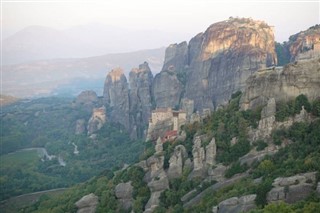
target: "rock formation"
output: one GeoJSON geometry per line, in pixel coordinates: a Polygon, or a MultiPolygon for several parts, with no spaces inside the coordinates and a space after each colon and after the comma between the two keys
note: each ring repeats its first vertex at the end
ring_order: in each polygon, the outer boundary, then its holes
{"type": "Polygon", "coordinates": [[[104,106],[99,108],[94,108],[92,114],[91,118],[89,119],[87,128],[88,132],[88,135],[90,135],[96,131],[102,128],[102,127],[106,121],[106,110],[104,106]]]}
{"type": "Polygon", "coordinates": [[[136,127],[136,137],[141,138],[144,136],[144,130],[146,130],[146,125],[148,122],[151,115],[152,103],[152,86],[153,76],[147,62],[142,63],[144,64],[139,65],[139,68],[133,68],[129,74],[130,94],[129,92],[130,102],[130,109],[131,119],[130,123],[131,129],[136,127]]]}
{"type": "Polygon", "coordinates": [[[86,124],[85,126],[86,122],[85,119],[78,119],[76,122],[75,134],[77,135],[79,134],[83,134],[86,130],[86,124]]]}
{"type": "Polygon", "coordinates": [[[126,183],[122,183],[118,184],[115,188],[115,194],[117,198],[120,202],[121,205],[123,209],[128,210],[132,205],[133,198],[132,197],[133,188],[130,181],[126,183]]]}
{"type": "Polygon", "coordinates": [[[180,145],[176,146],[174,151],[172,155],[169,160],[169,167],[167,172],[169,180],[170,179],[172,179],[180,177],[182,174],[184,163],[185,159],[187,158],[187,154],[186,149],[183,145],[180,145]]]}
{"type": "Polygon", "coordinates": [[[225,200],[219,203],[218,206],[213,207],[212,212],[215,213],[228,213],[233,212],[231,213],[247,212],[252,209],[256,208],[255,200],[256,196],[256,194],[249,194],[251,195],[247,195],[239,197],[233,197],[225,200]]]}
{"type": "Polygon", "coordinates": [[[320,59],[313,59],[309,60],[300,61],[287,65],[283,68],[276,68],[261,70],[255,73],[249,77],[246,84],[246,88],[241,98],[241,108],[245,110],[247,109],[265,105],[270,98],[275,98],[275,102],[282,101],[287,101],[295,98],[299,95],[302,94],[306,95],[310,102],[319,96],[320,86],[320,59]]]}
{"type": "Polygon", "coordinates": [[[160,142],[158,142],[158,146],[157,150],[158,152],[153,155],[146,160],[146,173],[144,177],[144,179],[148,184],[148,186],[151,192],[151,195],[145,207],[145,213],[151,213],[159,204],[159,199],[162,192],[169,187],[169,181],[166,173],[163,168],[164,162],[164,157],[162,151],[161,153],[162,148],[160,148],[160,142]]]}
{"type": "Polygon", "coordinates": [[[179,106],[183,90],[183,85],[178,78],[176,73],[173,71],[163,70],[155,76],[153,84],[153,94],[157,109],[158,108],[167,108],[165,107],[175,108],[179,106]]]}
{"type": "Polygon", "coordinates": [[[268,102],[266,106],[262,109],[261,114],[261,119],[259,122],[258,128],[255,134],[255,138],[253,139],[264,138],[269,137],[270,136],[275,124],[275,123],[276,103],[274,98],[271,98],[268,102]]]}
{"type": "Polygon", "coordinates": [[[167,49],[166,47],[165,55],[165,59],[164,64],[162,70],[174,71],[177,73],[183,72],[186,68],[187,65],[188,67],[188,45],[185,41],[179,44],[171,44],[167,49]]]}
{"type": "Polygon", "coordinates": [[[227,103],[232,93],[244,89],[246,79],[253,73],[259,69],[276,64],[276,55],[274,49],[274,40],[273,29],[265,23],[260,21],[254,21],[251,19],[232,19],[213,24],[203,33],[199,34],[190,40],[189,45],[189,67],[186,85],[186,97],[194,101],[195,108],[200,111],[204,108],[211,108],[227,103]]]}
{"type": "Polygon", "coordinates": [[[205,163],[204,165],[205,159],[205,151],[201,144],[201,138],[198,136],[197,135],[194,139],[193,143],[194,143],[192,151],[193,159],[193,170],[191,174],[190,173],[190,178],[201,177],[203,176],[205,171],[204,172],[205,167],[204,169],[205,163]]]}
{"type": "Polygon", "coordinates": [[[217,149],[215,141],[215,138],[212,138],[212,139],[208,145],[207,144],[205,151],[206,149],[206,155],[205,162],[207,167],[209,167],[215,165],[216,161],[215,161],[217,149]]]}
{"type": "Polygon", "coordinates": [[[110,119],[113,122],[120,123],[128,130],[130,129],[129,114],[129,90],[127,80],[121,68],[117,68],[109,72],[105,80],[103,96],[104,100],[104,104],[111,108],[110,119]]]}
{"type": "Polygon", "coordinates": [[[91,112],[94,107],[101,106],[101,102],[98,97],[96,93],[94,91],[88,90],[80,93],[76,98],[74,102],[75,105],[77,106],[81,106],[81,108],[87,110],[85,111],[91,112]]]}
{"type": "Polygon", "coordinates": [[[293,61],[307,59],[315,58],[320,57],[320,25],[315,25],[317,26],[310,27],[308,30],[302,31],[294,35],[290,36],[289,41],[286,45],[289,51],[290,55],[290,60],[293,61]]]}
{"type": "Polygon", "coordinates": [[[203,108],[207,108],[212,109],[218,105],[227,103],[232,93],[244,89],[246,79],[253,73],[259,69],[276,64],[276,56],[274,48],[274,40],[273,29],[265,23],[261,21],[256,21],[249,19],[230,18],[229,20],[216,23],[210,26],[204,33],[200,33],[190,40],[189,45],[185,42],[171,45],[166,49],[165,60],[163,68],[161,72],[157,74],[154,80],[153,91],[157,107],[174,107],[179,106],[181,98],[187,98],[194,101],[194,108],[201,112],[203,108]]]}
{"type": "Polygon", "coordinates": [[[308,197],[314,190],[314,186],[316,179],[316,172],[308,172],[310,173],[299,174],[294,176],[288,177],[282,177],[276,178],[272,184],[274,188],[267,194],[267,201],[270,202],[274,202],[282,200],[288,203],[294,203],[298,201],[302,200],[308,197]]]}
{"type": "Polygon", "coordinates": [[[83,197],[78,201],[75,204],[77,207],[78,208],[77,213],[95,213],[97,205],[98,205],[98,197],[92,193],[83,197]]]}

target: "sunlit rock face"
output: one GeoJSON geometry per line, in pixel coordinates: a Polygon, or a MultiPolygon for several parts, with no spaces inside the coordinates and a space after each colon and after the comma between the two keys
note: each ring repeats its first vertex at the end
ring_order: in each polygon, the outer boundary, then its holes
{"type": "Polygon", "coordinates": [[[317,26],[310,27],[308,30],[302,31],[294,35],[290,36],[289,41],[287,44],[287,48],[288,48],[290,55],[290,60],[293,61],[297,60],[310,59],[320,57],[320,25],[315,25],[317,26]]]}
{"type": "Polygon", "coordinates": [[[105,80],[103,96],[104,100],[104,104],[110,107],[111,111],[110,116],[110,121],[115,122],[122,124],[128,131],[130,126],[129,119],[129,90],[127,80],[121,68],[116,68],[109,72],[105,80]]]}
{"type": "Polygon", "coordinates": [[[194,37],[189,43],[189,69],[186,84],[186,97],[194,101],[196,109],[200,110],[204,108],[213,108],[226,103],[233,92],[244,89],[246,79],[253,73],[259,69],[267,67],[276,64],[276,54],[274,48],[274,36],[272,27],[261,21],[255,21],[251,19],[236,19],[230,18],[229,20],[213,24],[205,32],[194,37]]]}
{"type": "Polygon", "coordinates": [[[245,82],[250,75],[256,71],[276,64],[277,60],[274,43],[274,37],[273,28],[262,21],[255,21],[251,19],[230,18],[229,20],[216,23],[210,26],[204,33],[200,33],[191,39],[189,43],[183,42],[179,44],[170,45],[166,50],[164,65],[162,71],[155,77],[153,91],[157,107],[174,107],[179,105],[182,98],[187,98],[194,101],[194,109],[201,111],[205,108],[212,109],[222,104],[226,104],[232,93],[244,89],[245,82]]]}

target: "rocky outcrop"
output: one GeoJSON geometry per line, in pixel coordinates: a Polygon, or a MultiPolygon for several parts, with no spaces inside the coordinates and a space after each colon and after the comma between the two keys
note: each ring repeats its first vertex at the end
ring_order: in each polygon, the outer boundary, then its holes
{"type": "Polygon", "coordinates": [[[130,123],[131,129],[136,129],[136,133],[132,132],[132,138],[136,137],[141,138],[144,136],[145,127],[148,122],[151,115],[152,103],[152,88],[153,76],[147,62],[143,62],[145,63],[139,65],[139,68],[133,68],[129,74],[130,95],[129,93],[130,103],[130,115],[131,113],[130,123]]]}
{"type": "Polygon", "coordinates": [[[239,197],[233,197],[223,201],[218,204],[218,206],[213,207],[212,212],[217,213],[230,213],[247,212],[252,209],[256,208],[255,200],[256,196],[256,194],[249,194],[251,195],[247,195],[237,198],[239,197]]]}
{"type": "Polygon", "coordinates": [[[95,213],[97,205],[98,205],[98,197],[92,193],[83,197],[78,201],[75,204],[77,207],[78,208],[77,213],[95,213]]]}
{"type": "Polygon", "coordinates": [[[306,95],[310,102],[319,96],[320,86],[320,59],[313,59],[309,60],[300,61],[287,65],[283,68],[275,68],[260,70],[249,77],[246,84],[246,88],[240,100],[241,108],[245,110],[259,106],[266,105],[268,100],[274,97],[276,102],[281,101],[286,101],[291,100],[302,94],[306,95]]]}
{"type": "Polygon", "coordinates": [[[126,183],[122,183],[118,184],[115,188],[115,194],[121,205],[123,209],[128,210],[132,205],[133,198],[132,197],[133,188],[130,181],[126,183]]]}
{"type": "Polygon", "coordinates": [[[164,64],[162,70],[165,70],[174,71],[177,73],[183,72],[187,67],[188,65],[188,45],[185,41],[179,44],[171,44],[167,49],[166,47],[164,64]]]}
{"type": "Polygon", "coordinates": [[[188,156],[186,150],[186,149],[183,145],[180,145],[176,146],[174,151],[172,155],[169,160],[169,167],[167,172],[169,180],[170,179],[172,179],[180,177],[182,174],[184,163],[184,162],[188,156]]]}
{"type": "Polygon", "coordinates": [[[214,168],[208,168],[208,175],[207,180],[210,181],[214,180],[220,182],[225,180],[225,175],[224,177],[225,172],[227,169],[227,167],[221,164],[219,164],[214,168]]]}
{"type": "Polygon", "coordinates": [[[314,191],[314,187],[316,179],[316,172],[311,172],[309,173],[299,174],[294,176],[288,177],[280,177],[275,179],[273,183],[274,188],[267,194],[267,201],[270,202],[276,202],[281,200],[286,202],[289,203],[294,203],[298,201],[302,200],[306,198],[314,191]]]}
{"type": "Polygon", "coordinates": [[[286,45],[289,51],[291,59],[291,61],[307,59],[315,58],[320,57],[320,25],[315,25],[317,26],[310,27],[308,30],[302,31],[294,35],[290,36],[289,41],[286,45]]]}
{"type": "Polygon", "coordinates": [[[189,178],[203,177],[205,173],[205,151],[201,143],[201,139],[198,135],[194,138],[192,151],[193,159],[193,170],[189,176],[189,178]]]}
{"type": "Polygon", "coordinates": [[[161,194],[165,189],[169,188],[169,181],[166,173],[163,168],[164,161],[164,157],[162,151],[162,145],[160,140],[158,140],[157,145],[157,152],[146,160],[146,171],[147,171],[144,177],[144,179],[148,184],[148,186],[151,192],[151,195],[145,207],[145,213],[151,213],[158,206],[160,201],[159,199],[161,194]]]}
{"type": "Polygon", "coordinates": [[[167,108],[165,107],[175,108],[179,106],[184,86],[183,85],[178,78],[176,73],[173,71],[164,70],[157,74],[154,79],[153,84],[153,94],[157,109],[158,108],[167,108]]]}
{"type": "Polygon", "coordinates": [[[247,78],[256,71],[262,68],[276,64],[276,55],[274,49],[274,40],[273,29],[265,23],[260,21],[254,21],[251,19],[232,19],[211,25],[205,32],[194,37],[189,43],[189,66],[188,75],[186,83],[186,92],[185,97],[194,100],[195,108],[200,111],[204,108],[213,108],[227,102],[233,92],[244,89],[247,78]]]}
{"type": "Polygon", "coordinates": [[[98,108],[94,108],[92,114],[91,118],[89,119],[87,128],[88,132],[88,135],[90,135],[98,130],[102,128],[106,121],[106,111],[105,107],[102,107],[98,108]]]}
{"type": "Polygon", "coordinates": [[[215,160],[216,156],[216,147],[215,138],[212,138],[210,142],[206,147],[202,147],[202,141],[208,140],[209,139],[203,136],[195,136],[193,143],[192,156],[193,154],[193,171],[190,173],[189,178],[204,177],[206,176],[210,173],[212,173],[212,167],[216,164],[215,160]]]}
{"type": "Polygon", "coordinates": [[[190,40],[189,45],[185,42],[171,45],[166,49],[166,53],[164,65],[161,73],[156,76],[154,81],[153,92],[157,107],[172,107],[179,106],[181,98],[187,98],[193,101],[194,109],[201,111],[205,108],[213,109],[221,104],[227,103],[232,93],[244,89],[246,79],[253,73],[259,69],[267,67],[276,64],[276,56],[274,48],[274,40],[273,29],[265,23],[261,21],[256,21],[248,19],[231,18],[228,20],[216,23],[210,26],[204,33],[200,33],[190,40]]]}
{"type": "Polygon", "coordinates": [[[212,139],[208,145],[207,144],[205,151],[206,149],[206,155],[205,162],[207,167],[208,167],[212,166],[216,164],[215,157],[216,159],[217,146],[216,148],[215,138],[212,138],[212,139]]]}
{"type": "Polygon", "coordinates": [[[116,68],[109,72],[106,78],[104,86],[104,90],[103,94],[104,102],[110,109],[110,120],[113,122],[120,123],[128,130],[130,129],[129,114],[129,90],[127,80],[121,68],[116,68]]]}

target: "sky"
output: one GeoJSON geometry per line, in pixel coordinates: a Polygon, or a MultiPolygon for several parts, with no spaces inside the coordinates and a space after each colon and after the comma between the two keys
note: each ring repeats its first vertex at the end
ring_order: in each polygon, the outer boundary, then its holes
{"type": "Polygon", "coordinates": [[[235,17],[250,17],[257,20],[264,20],[270,25],[275,27],[275,36],[276,40],[281,42],[287,40],[289,36],[316,24],[320,24],[320,0],[302,1],[262,0],[248,1],[239,1],[187,0],[107,0],[103,1],[95,0],[88,1],[60,0],[52,1],[6,0],[1,0],[1,18],[2,36],[6,36],[31,25],[40,25],[50,27],[57,29],[65,29],[73,26],[91,23],[99,23],[124,28],[139,30],[158,30],[170,33],[184,33],[188,36],[193,36],[200,32],[205,31],[207,27],[216,22],[228,19],[230,16],[235,17]]]}

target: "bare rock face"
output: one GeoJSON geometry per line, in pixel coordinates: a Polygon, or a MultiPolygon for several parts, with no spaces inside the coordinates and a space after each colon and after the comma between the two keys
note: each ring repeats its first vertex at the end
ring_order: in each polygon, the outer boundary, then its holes
{"type": "Polygon", "coordinates": [[[89,119],[87,128],[88,132],[88,135],[90,135],[98,130],[102,128],[106,121],[106,112],[105,107],[102,107],[98,108],[94,108],[92,114],[91,118],[89,119]]]}
{"type": "Polygon", "coordinates": [[[270,202],[276,202],[281,200],[286,202],[289,203],[294,203],[298,201],[302,200],[306,198],[314,191],[313,186],[315,184],[316,178],[316,172],[312,172],[308,173],[300,174],[293,176],[284,178],[282,177],[276,178],[273,183],[274,188],[267,194],[267,201],[270,202]]]}
{"type": "Polygon", "coordinates": [[[130,119],[130,127],[136,127],[136,137],[141,138],[143,135],[145,129],[145,125],[147,124],[149,119],[151,115],[152,103],[152,88],[153,76],[147,62],[143,62],[145,63],[139,65],[139,68],[133,68],[129,74],[130,94],[129,93],[130,102],[130,114],[132,115],[130,119]]]}
{"type": "Polygon", "coordinates": [[[289,41],[287,44],[287,47],[290,53],[291,59],[291,61],[307,59],[315,58],[320,57],[320,25],[315,25],[317,26],[311,27],[306,31],[302,31],[294,35],[290,36],[289,41]]]}
{"type": "Polygon", "coordinates": [[[183,42],[179,44],[171,44],[167,49],[166,47],[165,55],[165,59],[164,64],[162,70],[165,70],[174,71],[178,73],[184,70],[188,64],[188,45],[186,41],[183,42]]]}
{"type": "Polygon", "coordinates": [[[274,129],[275,121],[276,103],[274,98],[271,98],[268,102],[266,106],[262,109],[261,114],[261,119],[259,122],[258,129],[255,134],[255,137],[258,138],[265,138],[270,136],[273,129],[274,129]]]}
{"type": "Polygon", "coordinates": [[[259,69],[276,64],[276,56],[274,48],[274,40],[273,29],[265,23],[261,21],[255,21],[251,19],[234,19],[232,18],[226,21],[216,23],[210,26],[203,34],[199,34],[189,41],[189,66],[188,75],[186,83],[186,97],[194,101],[195,108],[198,110],[205,108],[213,108],[227,102],[233,92],[244,89],[247,78],[253,73],[259,69]]]}
{"type": "Polygon", "coordinates": [[[78,201],[75,204],[77,207],[78,208],[77,213],[95,213],[97,205],[98,205],[98,197],[92,193],[83,197],[78,201]]]}
{"type": "Polygon", "coordinates": [[[163,144],[161,138],[159,137],[156,142],[156,146],[155,147],[156,154],[158,154],[162,153],[163,149],[163,144]]]}
{"type": "Polygon", "coordinates": [[[169,180],[170,179],[172,179],[180,177],[182,174],[184,163],[184,162],[187,157],[187,153],[185,148],[183,145],[179,145],[177,146],[176,146],[174,151],[171,157],[170,156],[169,164],[170,164],[167,172],[169,180]]]}
{"type": "Polygon", "coordinates": [[[251,195],[247,195],[237,198],[239,197],[233,197],[223,201],[218,204],[218,207],[213,207],[213,210],[217,213],[230,213],[247,212],[251,210],[252,209],[256,208],[255,200],[256,196],[256,194],[249,194],[251,195]]]}
{"type": "Polygon", "coordinates": [[[216,159],[216,153],[217,149],[215,141],[215,138],[212,138],[212,139],[208,145],[206,147],[206,157],[205,161],[207,166],[212,166],[216,164],[215,157],[216,159]]]}
{"type": "Polygon", "coordinates": [[[115,194],[117,198],[120,202],[121,205],[123,209],[127,210],[128,209],[132,206],[132,200],[133,200],[132,196],[133,188],[130,181],[126,183],[122,183],[118,184],[115,188],[115,194]]]}
{"type": "Polygon", "coordinates": [[[201,138],[198,136],[197,135],[194,139],[193,143],[194,143],[192,151],[193,159],[193,171],[190,173],[189,178],[202,177],[204,177],[203,176],[205,172],[205,151],[203,147],[201,145],[201,138]]]}
{"type": "Polygon", "coordinates": [[[164,158],[163,153],[160,152],[156,153],[147,159],[146,164],[147,168],[147,172],[145,175],[144,179],[148,184],[148,186],[151,192],[151,195],[145,207],[145,213],[152,212],[159,205],[161,192],[162,193],[165,189],[169,188],[169,181],[166,173],[163,168],[164,160],[164,158]]]}
{"type": "Polygon", "coordinates": [[[183,90],[184,86],[183,85],[178,78],[176,73],[173,71],[164,70],[157,74],[154,79],[153,84],[153,92],[154,98],[156,105],[157,108],[164,108],[168,107],[173,108],[179,106],[180,100],[183,90]]]}
{"type": "Polygon", "coordinates": [[[104,86],[104,90],[103,94],[104,102],[107,105],[111,108],[110,119],[111,121],[121,123],[128,131],[130,127],[129,116],[129,92],[127,80],[121,68],[117,68],[109,72],[106,78],[104,86]]]}
{"type": "Polygon", "coordinates": [[[252,75],[248,78],[246,88],[240,100],[241,108],[245,110],[259,106],[266,105],[268,100],[274,97],[276,102],[281,101],[287,101],[296,98],[298,95],[303,94],[307,96],[310,101],[314,100],[315,98],[319,97],[320,85],[320,59],[299,61],[292,64],[288,64],[283,68],[276,68],[260,70],[252,75]]]}

